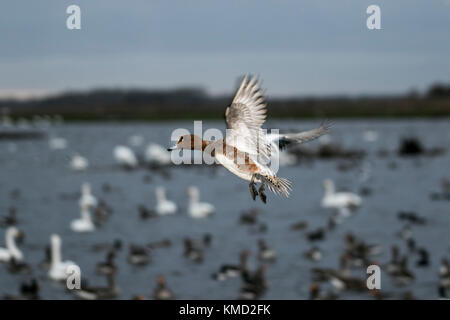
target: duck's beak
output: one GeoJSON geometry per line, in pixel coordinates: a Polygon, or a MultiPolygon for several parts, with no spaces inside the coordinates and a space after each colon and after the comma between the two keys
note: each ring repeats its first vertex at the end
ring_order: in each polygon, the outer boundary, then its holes
{"type": "Polygon", "coordinates": [[[177,145],[175,145],[173,146],[168,148],[167,151],[172,151],[176,149],[177,149],[177,145]]]}

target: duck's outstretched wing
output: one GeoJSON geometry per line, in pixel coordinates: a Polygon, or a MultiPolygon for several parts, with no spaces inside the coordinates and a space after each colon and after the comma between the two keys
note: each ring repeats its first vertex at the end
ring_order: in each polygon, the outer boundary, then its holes
{"type": "Polygon", "coordinates": [[[250,80],[245,76],[230,106],[226,109],[225,113],[227,128],[227,132],[226,143],[235,147],[241,151],[267,159],[270,154],[270,146],[265,138],[265,134],[261,128],[266,118],[266,104],[263,97],[263,92],[260,88],[260,83],[255,76],[250,80]]]}
{"type": "Polygon", "coordinates": [[[327,133],[332,125],[331,121],[326,120],[317,128],[307,131],[297,133],[277,134],[270,134],[266,137],[272,142],[278,143],[280,149],[282,149],[293,143],[304,143],[315,139],[327,133]]]}

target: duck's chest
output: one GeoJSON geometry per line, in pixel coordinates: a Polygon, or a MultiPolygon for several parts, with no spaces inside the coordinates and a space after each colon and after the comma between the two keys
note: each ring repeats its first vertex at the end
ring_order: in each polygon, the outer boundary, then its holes
{"type": "Polygon", "coordinates": [[[232,157],[226,155],[222,153],[216,153],[214,156],[217,161],[231,172],[241,178],[245,180],[250,181],[253,174],[256,173],[257,168],[256,165],[250,166],[246,164],[238,164],[236,160],[232,157]]]}

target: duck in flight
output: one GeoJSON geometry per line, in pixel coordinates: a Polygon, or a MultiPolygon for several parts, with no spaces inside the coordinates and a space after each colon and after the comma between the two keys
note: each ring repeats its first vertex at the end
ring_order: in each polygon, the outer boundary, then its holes
{"type": "Polygon", "coordinates": [[[287,179],[278,177],[273,169],[269,167],[270,157],[278,152],[279,146],[283,147],[291,143],[303,143],[319,137],[328,131],[330,124],[326,122],[316,129],[298,133],[286,134],[266,134],[262,128],[266,118],[266,105],[259,81],[256,77],[250,78],[246,75],[240,85],[230,106],[226,108],[225,115],[227,128],[225,140],[206,141],[199,137],[191,134],[180,136],[176,144],[169,151],[180,149],[199,150],[210,155],[231,172],[241,178],[248,181],[251,195],[254,201],[259,194],[262,201],[266,204],[266,196],[264,192],[266,185],[272,192],[288,197],[291,189],[291,182],[287,179]],[[255,183],[260,183],[259,190],[255,188],[255,183]]]}

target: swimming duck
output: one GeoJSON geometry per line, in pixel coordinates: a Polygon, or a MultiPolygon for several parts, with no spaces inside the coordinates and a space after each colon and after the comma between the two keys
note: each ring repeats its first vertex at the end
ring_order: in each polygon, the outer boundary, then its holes
{"type": "Polygon", "coordinates": [[[157,278],[157,287],[154,289],[153,294],[153,299],[158,300],[171,300],[175,298],[173,293],[168,287],[165,280],[164,276],[160,275],[157,278]]]}
{"type": "Polygon", "coordinates": [[[304,256],[308,259],[312,261],[320,261],[322,258],[322,254],[321,250],[317,247],[314,246],[309,250],[304,253],[304,256]]]}
{"type": "Polygon", "coordinates": [[[24,235],[15,227],[9,227],[5,233],[5,240],[6,248],[0,248],[0,262],[9,262],[14,259],[15,262],[19,262],[23,260],[23,255],[17,246],[15,240],[20,239],[24,235]]]}
{"type": "Polygon", "coordinates": [[[172,241],[169,239],[163,239],[159,241],[155,241],[148,244],[147,247],[151,249],[163,248],[167,248],[172,246],[172,241]]]}
{"type": "Polygon", "coordinates": [[[347,215],[347,209],[357,207],[361,205],[362,199],[357,195],[353,193],[347,192],[336,192],[334,184],[331,179],[326,179],[322,182],[325,190],[325,193],[321,203],[323,208],[335,208],[342,211],[342,215],[345,216],[347,215]]]}
{"type": "Polygon", "coordinates": [[[83,171],[87,169],[89,165],[89,164],[88,160],[84,157],[77,153],[75,153],[72,158],[71,161],[70,165],[73,170],[78,171],[83,171]]]}
{"type": "Polygon", "coordinates": [[[247,271],[246,273],[241,273],[242,278],[243,282],[240,294],[239,299],[248,300],[252,300],[260,298],[264,294],[268,288],[267,282],[265,277],[266,265],[261,264],[256,271],[252,272],[247,271]]]}
{"type": "Polygon", "coordinates": [[[318,283],[312,283],[309,290],[309,300],[334,300],[338,299],[338,295],[335,294],[330,292],[326,295],[322,295],[321,293],[321,289],[318,283]]]}
{"type": "Polygon", "coordinates": [[[277,256],[276,252],[273,248],[269,248],[263,238],[258,240],[258,245],[259,251],[258,256],[259,260],[264,261],[270,261],[272,262],[276,260],[277,256]]]}
{"type": "Polygon", "coordinates": [[[203,262],[203,251],[194,244],[193,240],[187,237],[184,240],[184,256],[190,260],[199,263],[203,262]]]}
{"type": "Polygon", "coordinates": [[[395,274],[399,271],[400,267],[399,254],[399,248],[395,245],[394,244],[391,248],[391,259],[389,263],[387,264],[386,269],[387,273],[391,274],[395,274]]]}
{"type": "Polygon", "coordinates": [[[396,284],[400,286],[409,285],[415,278],[414,274],[409,269],[407,263],[408,265],[408,260],[407,256],[404,256],[400,261],[398,270],[395,271],[390,274],[396,284]]]}
{"type": "Polygon", "coordinates": [[[200,193],[197,187],[193,186],[189,186],[187,192],[189,196],[188,212],[191,217],[196,219],[203,218],[209,216],[213,213],[215,212],[215,208],[212,204],[204,202],[200,202],[200,193]]]}
{"type": "Polygon", "coordinates": [[[109,218],[113,211],[112,210],[104,201],[100,200],[99,200],[98,204],[95,208],[93,213],[94,221],[95,225],[100,226],[104,224],[109,218]]]}
{"type": "Polygon", "coordinates": [[[61,246],[61,240],[60,236],[56,234],[52,234],[50,238],[51,244],[51,263],[50,268],[48,272],[48,276],[53,280],[60,281],[65,280],[69,276],[66,272],[69,266],[78,266],[74,262],[66,260],[67,261],[62,261],[61,246]]]}
{"type": "Polygon", "coordinates": [[[146,248],[133,244],[132,243],[129,247],[129,252],[128,257],[127,259],[130,264],[138,266],[144,266],[148,264],[150,260],[149,255],[149,254],[146,248]]]}
{"type": "Polygon", "coordinates": [[[153,210],[149,209],[148,208],[141,204],[142,205],[138,205],[138,207],[139,217],[143,220],[150,218],[153,218],[158,216],[153,210]]]}
{"type": "Polygon", "coordinates": [[[40,287],[36,279],[32,278],[29,282],[22,282],[19,289],[20,291],[19,295],[10,295],[8,294],[3,297],[3,299],[8,300],[35,300],[39,299],[39,293],[40,287]]]}
{"type": "Polygon", "coordinates": [[[18,223],[17,216],[17,209],[14,207],[10,207],[8,211],[8,215],[3,217],[0,217],[0,226],[3,227],[7,227],[15,225],[18,223]]]}
{"type": "MultiPolygon", "coordinates": [[[[264,192],[266,186],[273,192],[288,197],[291,189],[291,182],[286,179],[277,177],[276,173],[268,166],[271,155],[276,153],[276,149],[272,151],[271,142],[261,127],[266,117],[266,107],[259,81],[255,77],[250,80],[245,76],[231,104],[225,111],[227,130],[225,139],[213,141],[206,141],[195,135],[184,135],[179,137],[175,145],[169,151],[177,149],[200,150],[212,157],[232,173],[249,182],[250,195],[255,201],[257,194],[265,204],[266,196],[264,192]],[[259,191],[255,188],[255,183],[260,183],[259,191]]],[[[285,137],[300,143],[312,140],[327,132],[328,128],[324,125],[316,129],[285,137]]]]}
{"type": "Polygon", "coordinates": [[[174,214],[177,210],[177,206],[174,202],[167,199],[165,189],[162,187],[157,187],[155,191],[157,202],[157,206],[156,204],[155,211],[160,215],[165,215],[174,214]]]}
{"type": "Polygon", "coordinates": [[[243,211],[240,216],[239,222],[241,223],[239,224],[250,224],[248,225],[256,224],[258,221],[258,217],[260,214],[260,210],[256,208],[252,208],[247,211],[243,211]]]}
{"type": "Polygon", "coordinates": [[[218,272],[217,272],[212,275],[213,279],[217,280],[218,281],[223,281],[229,278],[237,277],[238,276],[243,272],[248,272],[248,266],[247,262],[250,255],[250,251],[246,250],[244,250],[240,252],[240,261],[239,265],[224,264],[220,267],[218,272]]]}
{"type": "Polygon", "coordinates": [[[134,153],[130,148],[125,146],[119,145],[114,148],[113,152],[115,159],[118,163],[119,165],[124,167],[126,169],[133,169],[137,167],[138,165],[138,161],[134,153]]]}
{"type": "Polygon", "coordinates": [[[90,286],[87,281],[82,281],[81,288],[76,290],[72,290],[75,295],[80,299],[87,300],[100,300],[113,299],[117,297],[119,293],[119,289],[116,284],[115,279],[115,273],[111,273],[106,276],[107,280],[107,287],[98,287],[90,286]]]}
{"type": "Polygon", "coordinates": [[[440,286],[441,286],[446,289],[450,288],[450,265],[449,261],[445,258],[444,257],[441,261],[441,263],[439,271],[440,283],[439,281],[440,286]]]}
{"type": "Polygon", "coordinates": [[[89,206],[85,205],[81,205],[81,217],[80,219],[76,219],[72,221],[70,226],[73,231],[78,232],[91,232],[95,230],[95,226],[91,219],[91,216],[89,210],[89,206]]]}
{"type": "Polygon", "coordinates": [[[430,262],[429,259],[429,255],[428,251],[424,248],[419,248],[417,251],[419,258],[417,262],[416,261],[416,266],[421,267],[425,267],[429,266],[430,262]]]}
{"type": "Polygon", "coordinates": [[[102,275],[107,275],[112,274],[117,272],[117,267],[114,262],[114,260],[116,256],[116,250],[112,250],[108,252],[106,257],[106,261],[98,263],[97,262],[96,269],[96,273],[102,275]]]}

